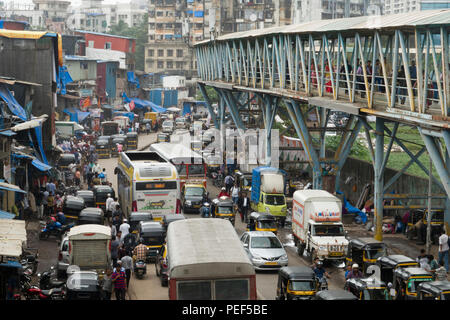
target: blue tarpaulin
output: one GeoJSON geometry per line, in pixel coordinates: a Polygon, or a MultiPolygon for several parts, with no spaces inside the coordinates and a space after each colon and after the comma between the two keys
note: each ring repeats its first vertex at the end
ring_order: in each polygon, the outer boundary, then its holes
{"type": "Polygon", "coordinates": [[[41,126],[35,127],[34,129],[37,140],[40,153],[42,160],[45,164],[48,164],[48,161],[45,154],[43,146],[42,137],[42,123],[41,126]]]}
{"type": "Polygon", "coordinates": [[[137,88],[140,88],[140,86],[138,78],[136,77],[134,72],[132,71],[128,71],[127,74],[127,78],[129,83],[131,83],[135,84],[137,88]]]}
{"type": "Polygon", "coordinates": [[[44,172],[48,171],[52,169],[52,167],[44,163],[37,159],[34,159],[31,164],[39,170],[44,172]]]}
{"type": "Polygon", "coordinates": [[[163,113],[168,111],[166,109],[155,104],[150,101],[137,98],[128,98],[125,92],[122,95],[126,104],[132,101],[134,102],[136,108],[141,109],[148,108],[146,109],[151,109],[155,112],[163,113]]]}
{"type": "Polygon", "coordinates": [[[0,264],[0,267],[4,267],[19,268],[23,268],[22,264],[17,261],[10,260],[5,262],[4,262],[0,264]]]}
{"type": "MultiPolygon", "coordinates": [[[[354,213],[358,214],[362,223],[365,224],[367,221],[367,215],[363,212],[357,208],[351,205],[348,201],[344,195],[344,206],[348,213],[354,213]]],[[[340,191],[335,192],[338,194],[344,194],[340,191]]]]}
{"type": "Polygon", "coordinates": [[[60,94],[64,95],[67,93],[66,89],[66,85],[69,83],[73,82],[73,80],[70,75],[68,71],[67,66],[61,66],[63,67],[59,67],[59,74],[58,81],[57,85],[59,90],[60,88],[60,94]]]}
{"type": "Polygon", "coordinates": [[[197,17],[203,17],[204,16],[204,12],[202,11],[195,11],[194,16],[197,17]]]}
{"type": "Polygon", "coordinates": [[[2,98],[6,103],[11,112],[22,120],[27,122],[27,116],[26,112],[23,107],[19,104],[11,93],[4,84],[0,84],[0,98],[2,98]]]}
{"type": "Polygon", "coordinates": [[[80,123],[90,115],[90,112],[83,112],[79,110],[73,110],[75,109],[68,110],[70,109],[65,109],[64,112],[70,116],[70,121],[74,121],[75,122],[80,123]]]}
{"type": "Polygon", "coordinates": [[[182,115],[184,116],[191,113],[191,103],[189,102],[184,102],[183,105],[182,115]]]}
{"type": "Polygon", "coordinates": [[[16,133],[10,130],[3,130],[5,131],[0,131],[0,134],[6,136],[12,136],[16,135],[16,133]]]}

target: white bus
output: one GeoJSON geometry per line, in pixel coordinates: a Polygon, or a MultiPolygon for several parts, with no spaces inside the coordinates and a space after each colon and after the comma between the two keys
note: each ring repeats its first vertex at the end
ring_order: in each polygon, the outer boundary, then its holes
{"type": "Polygon", "coordinates": [[[207,166],[203,157],[199,154],[193,151],[188,147],[180,143],[169,143],[164,142],[160,143],[155,143],[150,146],[150,151],[154,151],[167,161],[174,165],[177,169],[180,179],[181,188],[186,182],[186,181],[200,183],[206,187],[207,175],[207,166]]]}
{"type": "Polygon", "coordinates": [[[167,246],[169,277],[169,300],[257,300],[255,270],[246,253],[232,224],[228,220],[218,219],[211,219],[196,218],[176,221],[169,224],[167,236],[167,246]]]}
{"type": "Polygon", "coordinates": [[[128,217],[131,212],[149,212],[153,214],[155,220],[161,220],[164,214],[172,214],[180,212],[180,180],[175,166],[169,163],[154,152],[121,152],[118,161],[118,167],[114,170],[118,178],[118,194],[119,202],[124,213],[128,217]]]}

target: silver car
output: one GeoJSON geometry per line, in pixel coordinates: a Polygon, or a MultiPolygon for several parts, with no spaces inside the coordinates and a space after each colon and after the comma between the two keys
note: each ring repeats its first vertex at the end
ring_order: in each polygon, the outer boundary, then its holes
{"type": "Polygon", "coordinates": [[[162,132],[165,133],[170,133],[172,132],[174,128],[174,124],[173,121],[169,120],[167,120],[163,122],[162,127],[162,132]]]}
{"type": "Polygon", "coordinates": [[[248,231],[243,234],[240,239],[250,259],[256,270],[278,269],[288,265],[288,256],[281,242],[273,232],[261,231],[248,231]]]}

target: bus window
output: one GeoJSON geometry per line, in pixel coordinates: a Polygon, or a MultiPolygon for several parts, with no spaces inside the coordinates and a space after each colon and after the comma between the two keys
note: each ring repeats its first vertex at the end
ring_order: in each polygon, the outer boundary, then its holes
{"type": "Polygon", "coordinates": [[[215,280],[215,300],[249,300],[249,281],[246,279],[240,279],[238,280],[215,280]]]}
{"type": "Polygon", "coordinates": [[[182,282],[178,282],[177,289],[178,300],[212,300],[211,281],[192,281],[186,282],[180,281],[182,282]]]}

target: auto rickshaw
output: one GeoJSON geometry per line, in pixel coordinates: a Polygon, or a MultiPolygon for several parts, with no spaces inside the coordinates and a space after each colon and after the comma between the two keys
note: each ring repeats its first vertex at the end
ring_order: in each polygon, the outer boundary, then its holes
{"type": "Polygon", "coordinates": [[[153,217],[151,213],[147,212],[131,212],[128,218],[128,222],[130,226],[130,232],[137,234],[139,230],[138,229],[139,225],[141,221],[152,221],[153,217]]]}
{"type": "Polygon", "coordinates": [[[158,133],[157,136],[157,143],[164,142],[169,142],[169,135],[165,133],[158,133]]]}
{"type": "Polygon", "coordinates": [[[74,154],[70,153],[64,153],[62,154],[61,154],[57,164],[57,167],[62,171],[69,169],[69,165],[71,164],[75,164],[76,163],[76,159],[74,154]]]}
{"type": "Polygon", "coordinates": [[[343,289],[334,289],[330,290],[322,290],[316,293],[316,294],[313,299],[314,300],[358,300],[356,296],[355,296],[351,293],[350,292],[343,289]]]}
{"type": "Polygon", "coordinates": [[[311,268],[302,266],[287,266],[280,269],[278,273],[278,278],[276,300],[309,300],[313,298],[317,291],[318,284],[317,282],[317,278],[314,272],[311,268]]]}
{"type": "Polygon", "coordinates": [[[234,204],[231,198],[227,197],[224,196],[213,200],[211,210],[212,214],[215,218],[228,219],[234,226],[235,220],[235,215],[234,204]]]}
{"type": "Polygon", "coordinates": [[[400,267],[406,268],[407,267],[418,267],[418,263],[411,258],[403,255],[390,255],[386,256],[378,257],[376,264],[380,267],[381,280],[388,284],[389,282],[393,283],[394,273],[395,270],[400,267]]]}
{"type": "Polygon", "coordinates": [[[80,212],[78,220],[78,225],[89,224],[95,224],[104,225],[104,213],[102,209],[100,208],[91,207],[87,207],[80,212]]]}
{"type": "Polygon", "coordinates": [[[165,228],[166,232],[170,223],[179,220],[183,220],[187,218],[182,214],[167,214],[163,216],[161,223],[162,225],[165,228]]]}
{"type": "Polygon", "coordinates": [[[126,138],[127,144],[127,150],[136,150],[138,147],[138,136],[137,132],[129,132],[126,134],[127,140],[126,138]]]}
{"type": "Polygon", "coordinates": [[[96,141],[96,153],[97,153],[99,158],[110,158],[110,147],[109,140],[104,139],[100,139],[96,141]]]}
{"type": "Polygon", "coordinates": [[[127,141],[126,136],[124,137],[120,136],[113,138],[111,144],[111,156],[118,156],[117,144],[121,144],[122,146],[122,150],[123,152],[127,150],[127,141]]]}
{"type": "Polygon", "coordinates": [[[141,221],[139,225],[139,240],[143,239],[143,244],[147,246],[148,249],[147,254],[147,262],[151,262],[155,261],[158,253],[165,241],[166,231],[160,222],[147,222],[141,221]]]}
{"type": "MultiPolygon", "coordinates": [[[[408,221],[406,232],[407,237],[410,241],[416,237],[418,237],[425,241],[426,233],[426,229],[428,222],[428,210],[413,210],[410,214],[408,221]],[[423,229],[418,231],[415,226],[418,221],[422,220],[423,224],[423,229]],[[420,236],[419,232],[423,232],[420,236]]],[[[444,210],[432,210],[431,225],[431,239],[434,244],[438,244],[438,240],[442,229],[444,225],[444,210]]]]}
{"type": "Polygon", "coordinates": [[[434,281],[428,282],[429,281],[420,283],[417,287],[418,300],[450,300],[450,281],[434,281]]]}
{"type": "Polygon", "coordinates": [[[114,189],[109,186],[105,185],[95,185],[93,189],[94,196],[95,202],[95,206],[100,208],[104,211],[106,211],[106,199],[108,198],[108,194],[110,194],[113,199],[115,195],[114,189]]]}
{"type": "Polygon", "coordinates": [[[420,283],[433,281],[433,274],[425,269],[416,267],[408,267],[406,268],[397,268],[394,272],[394,277],[393,281],[394,289],[396,293],[394,299],[395,300],[418,300],[417,290],[420,283]]]}
{"type": "Polygon", "coordinates": [[[387,249],[386,245],[382,242],[371,238],[357,238],[349,241],[348,248],[348,253],[346,258],[347,264],[353,264],[355,263],[362,267],[362,271],[365,275],[367,269],[370,265],[374,265],[379,257],[387,255],[387,249]]]}
{"type": "Polygon", "coordinates": [[[71,274],[68,278],[66,284],[67,288],[66,297],[67,300],[101,300],[101,290],[99,278],[97,272],[93,271],[76,271],[71,274]]]}
{"type": "Polygon", "coordinates": [[[87,207],[95,207],[95,205],[94,192],[91,190],[79,190],[76,192],[76,196],[84,199],[85,205],[87,207]]]}
{"type": "Polygon", "coordinates": [[[78,220],[80,212],[86,207],[85,203],[83,198],[69,195],[68,195],[64,198],[62,211],[67,219],[70,220],[78,220]]]}
{"type": "Polygon", "coordinates": [[[277,234],[277,225],[276,218],[272,215],[267,213],[253,212],[248,217],[247,231],[270,231],[276,234],[277,234]]]}
{"type": "Polygon", "coordinates": [[[390,300],[389,290],[385,283],[374,278],[371,277],[367,278],[355,278],[349,279],[345,282],[344,289],[350,292],[356,296],[360,300],[390,300]]]}
{"type": "Polygon", "coordinates": [[[252,183],[252,173],[244,173],[240,171],[236,171],[238,172],[235,172],[236,182],[240,190],[248,192],[250,191],[252,183]]]}

